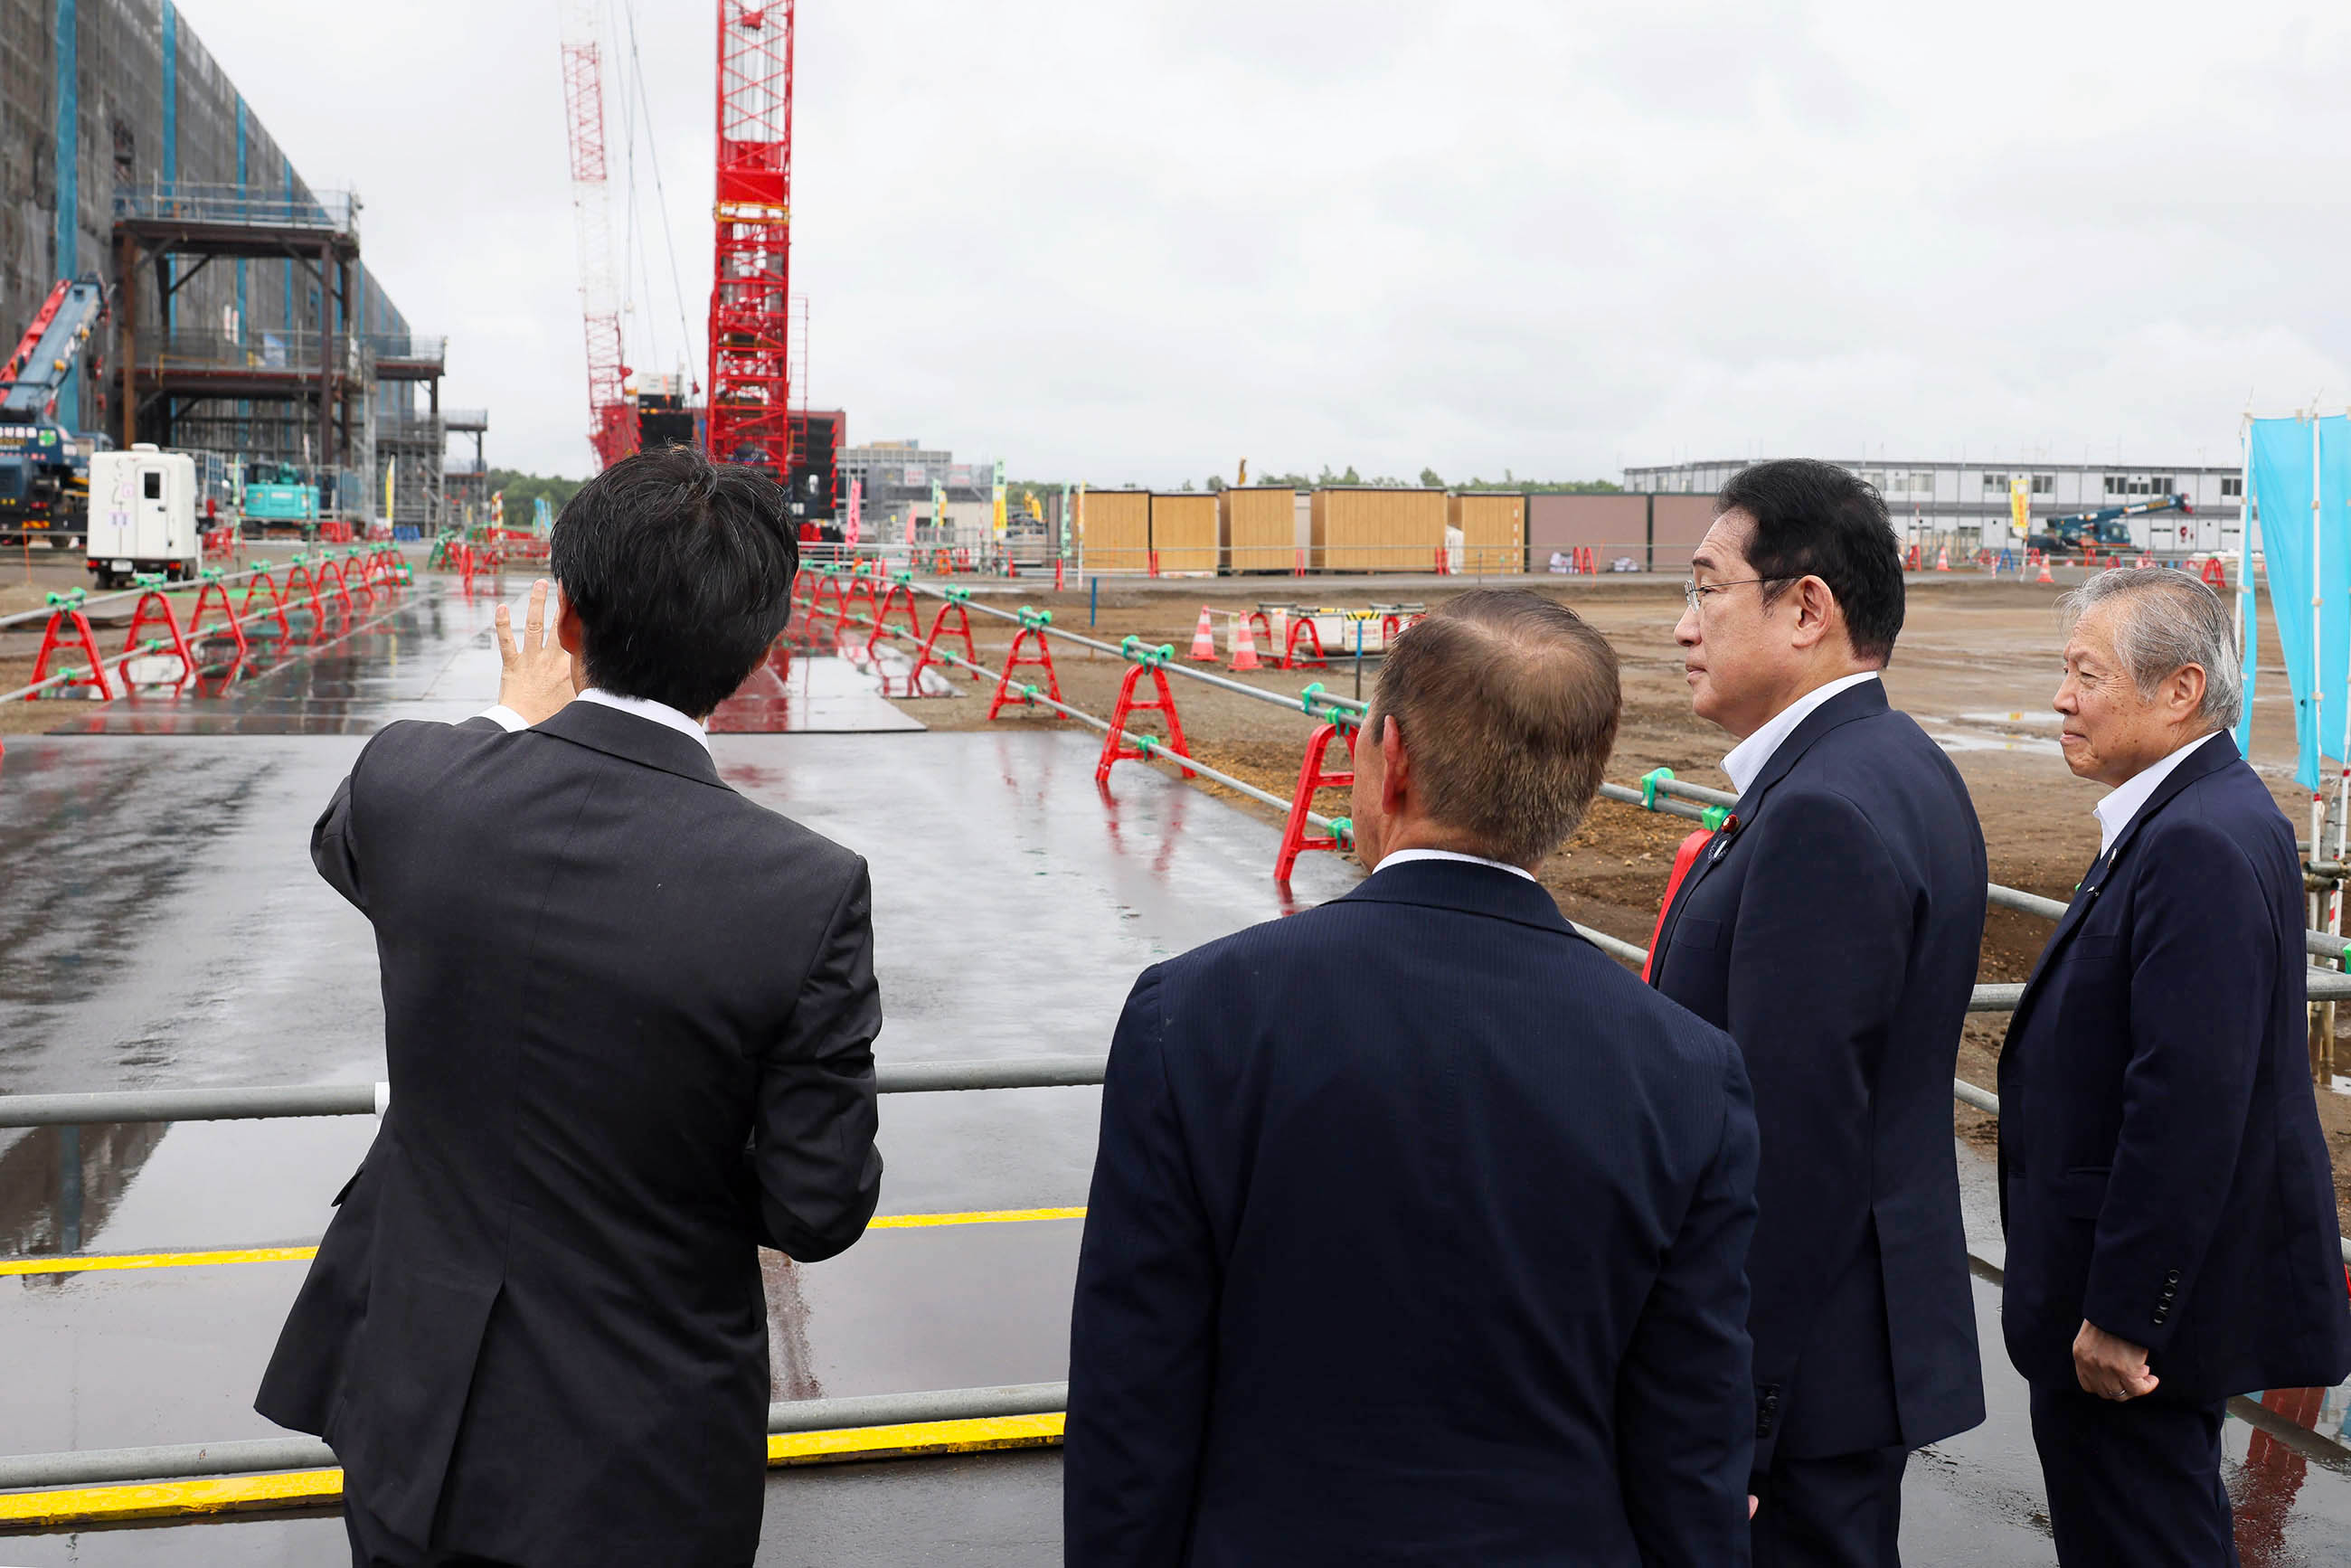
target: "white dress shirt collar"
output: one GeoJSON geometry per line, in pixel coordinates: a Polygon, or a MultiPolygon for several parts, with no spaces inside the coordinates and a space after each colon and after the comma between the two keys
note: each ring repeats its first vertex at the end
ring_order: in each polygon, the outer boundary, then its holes
{"type": "Polygon", "coordinates": [[[1532,873],[1522,867],[1508,862],[1470,854],[1431,848],[1410,848],[1389,852],[1379,861],[1377,871],[1415,861],[1441,861],[1470,863],[1506,871],[1532,882],[1537,880],[1532,873]]]}
{"type": "Polygon", "coordinates": [[[600,688],[590,687],[580,692],[576,700],[598,704],[663,725],[692,738],[707,753],[709,745],[705,727],[683,712],[661,702],[611,693],[600,688]]]}
{"type": "MultiPolygon", "coordinates": [[[[575,700],[593,703],[630,714],[673,729],[694,739],[706,753],[710,749],[705,727],[673,706],[653,700],[632,697],[591,687],[578,693],[575,700]]],[[[481,716],[488,717],[511,733],[528,727],[519,714],[501,704],[487,710],[481,716]]]]}
{"type": "Polygon", "coordinates": [[[1732,781],[1735,792],[1743,796],[1789,736],[1810,715],[1836,695],[1864,683],[1879,679],[1878,671],[1865,671],[1827,683],[1798,698],[1733,748],[1724,758],[1720,766],[1732,781]]]}
{"type": "Polygon", "coordinates": [[[2149,765],[2098,801],[2093,809],[2101,827],[2101,856],[2109,851],[2123,831],[2142,809],[2164,779],[2199,748],[2222,732],[2217,731],[2181,746],[2155,763],[2149,765]]]}

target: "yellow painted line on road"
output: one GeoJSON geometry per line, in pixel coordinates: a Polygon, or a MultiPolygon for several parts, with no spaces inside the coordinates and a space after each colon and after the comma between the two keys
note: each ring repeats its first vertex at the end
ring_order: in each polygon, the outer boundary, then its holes
{"type": "MultiPolygon", "coordinates": [[[[84,1254],[0,1259],[0,1276],[55,1274],[253,1263],[308,1261],[316,1256],[317,1246],[283,1247],[146,1254],[84,1254]]],[[[1081,1207],[925,1214],[878,1217],[869,1223],[872,1229],[908,1228],[1084,1218],[1086,1210],[1081,1207]]]]}
{"type": "Polygon", "coordinates": [[[767,1441],[769,1466],[789,1466],[905,1457],[930,1457],[1010,1448],[1052,1446],[1062,1441],[1065,1416],[1061,1411],[1032,1415],[943,1421],[819,1432],[771,1435],[767,1441]]]}
{"type": "Polygon", "coordinates": [[[33,1492],[0,1493],[0,1528],[91,1524],[167,1517],[319,1506],[339,1503],[342,1491],[342,1470],[330,1469],[260,1475],[33,1492]]]}
{"type": "MultiPolygon", "coordinates": [[[[273,1474],[30,1492],[0,1493],[0,1529],[69,1526],[168,1517],[325,1506],[340,1502],[344,1475],[339,1468],[273,1474]]],[[[1054,1446],[1062,1440],[1065,1416],[1057,1412],[769,1436],[767,1462],[774,1468],[850,1461],[929,1457],[1054,1446]]]]}
{"type": "Polygon", "coordinates": [[[240,1263],[306,1261],[316,1256],[317,1246],[287,1247],[128,1255],[101,1254],[49,1256],[0,1260],[0,1275],[27,1275],[172,1268],[240,1263]]]}
{"type": "Polygon", "coordinates": [[[878,1217],[870,1221],[869,1228],[909,1228],[959,1225],[1009,1223],[1083,1218],[1087,1211],[1081,1207],[878,1217]]]}

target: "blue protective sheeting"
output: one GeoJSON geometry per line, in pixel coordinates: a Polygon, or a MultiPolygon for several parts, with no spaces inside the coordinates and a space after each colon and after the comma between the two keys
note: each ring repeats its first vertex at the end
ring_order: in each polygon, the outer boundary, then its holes
{"type": "Polygon", "coordinates": [[[2297,779],[2311,790],[2320,788],[2322,754],[2340,755],[2351,679],[2351,420],[2339,415],[2314,422],[2296,419],[2254,420],[2250,432],[2250,460],[2273,607],[2294,703],[2298,747],[2297,779]],[[2318,542],[2318,572],[2313,573],[2312,493],[2314,431],[2318,443],[2322,537],[2318,542]],[[2320,599],[2320,644],[2314,671],[2312,624],[2314,597],[2320,599]]]}

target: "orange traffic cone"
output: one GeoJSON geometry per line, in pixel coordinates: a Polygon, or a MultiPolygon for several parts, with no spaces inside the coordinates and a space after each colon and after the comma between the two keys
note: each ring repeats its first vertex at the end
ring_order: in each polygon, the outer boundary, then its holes
{"type": "Polygon", "coordinates": [[[1250,617],[1245,613],[1235,617],[1233,640],[1234,656],[1229,668],[1236,672],[1259,670],[1262,666],[1256,652],[1250,617]]]}
{"type": "Polygon", "coordinates": [[[1215,650],[1211,612],[1209,608],[1205,605],[1201,608],[1188,658],[1194,662],[1217,663],[1217,655],[1215,650]]]}
{"type": "Polygon", "coordinates": [[[1947,572],[1950,570],[1948,546],[1939,546],[1935,567],[1936,571],[1947,572]]]}
{"type": "Polygon", "coordinates": [[[2044,552],[2040,555],[2039,564],[2040,568],[2036,584],[2053,584],[2053,578],[2051,571],[2049,556],[2044,552]]]}

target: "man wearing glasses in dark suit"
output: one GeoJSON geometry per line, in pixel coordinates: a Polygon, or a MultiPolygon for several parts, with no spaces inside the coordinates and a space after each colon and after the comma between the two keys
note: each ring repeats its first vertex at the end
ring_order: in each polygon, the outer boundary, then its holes
{"type": "Polygon", "coordinates": [[[1878,674],[1890,660],[1905,612],[1901,559],[1880,497],[1845,469],[1792,459],[1747,467],[1719,495],[1715,523],[1693,556],[1687,610],[1677,629],[1696,711],[1739,740],[1722,764],[1740,794],[1735,814],[1698,855],[1665,910],[1649,969],[1659,989],[1733,1036],[1754,1084],[1762,1149],[1758,1229],[1749,1262],[1756,1430],[1754,1560],[1759,1568],[1890,1568],[1896,1563],[1902,1479],[1908,1451],[1980,1423],[1983,1398],[1953,1147],[1950,1079],[1978,961],[1986,900],[1986,852],[1968,793],[1951,763],[1908,716],[1889,707],[1878,674]]]}

